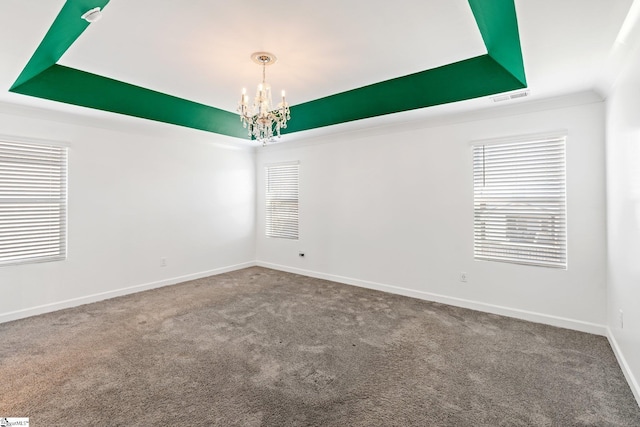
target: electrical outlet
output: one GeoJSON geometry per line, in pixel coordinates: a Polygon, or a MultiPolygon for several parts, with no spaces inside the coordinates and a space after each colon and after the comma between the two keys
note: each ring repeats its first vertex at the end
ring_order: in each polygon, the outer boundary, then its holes
{"type": "Polygon", "coordinates": [[[466,283],[468,279],[468,276],[466,272],[461,272],[460,275],[460,279],[459,277],[460,282],[464,282],[466,283]]]}
{"type": "Polygon", "coordinates": [[[619,311],[619,321],[620,327],[622,330],[624,326],[623,311],[621,308],[619,311]]]}
{"type": "Polygon", "coordinates": [[[160,260],[160,267],[166,267],[167,265],[167,258],[165,257],[161,257],[160,260]]]}

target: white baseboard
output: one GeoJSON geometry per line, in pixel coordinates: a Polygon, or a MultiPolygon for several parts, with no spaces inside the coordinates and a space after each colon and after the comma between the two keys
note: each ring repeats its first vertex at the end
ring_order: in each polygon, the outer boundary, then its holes
{"type": "Polygon", "coordinates": [[[619,364],[624,375],[639,406],[640,406],[640,385],[638,381],[635,377],[627,362],[621,349],[611,329],[607,327],[607,337],[619,364]]]}
{"type": "Polygon", "coordinates": [[[119,289],[95,294],[71,299],[5,313],[0,313],[0,323],[7,322],[54,311],[78,306],[120,296],[180,283],[187,281],[220,274],[245,268],[255,266],[255,262],[251,261],[192,274],[165,279],[159,281],[127,287],[119,289]]]}
{"type": "Polygon", "coordinates": [[[607,336],[607,327],[603,325],[566,318],[490,304],[411,289],[330,274],[307,270],[261,261],[257,261],[256,265],[269,268],[350,285],[397,294],[434,302],[515,318],[534,322],[603,336],[607,336]]]}
{"type": "Polygon", "coordinates": [[[257,265],[263,267],[365,288],[387,292],[445,304],[481,311],[574,330],[606,336],[609,341],[617,360],[638,403],[640,406],[640,386],[629,366],[611,330],[607,326],[544,314],[452,297],[395,286],[296,268],[260,261],[251,261],[192,274],[170,278],[158,281],[76,298],[0,314],[0,323],[2,323],[112,298],[180,283],[201,278],[225,273],[257,265]]]}
{"type": "Polygon", "coordinates": [[[260,261],[251,261],[187,275],[170,278],[158,281],[52,303],[0,314],[0,323],[19,319],[116,297],[175,284],[187,281],[229,272],[253,266],[259,266],[360,287],[377,290],[460,307],[511,317],[534,322],[610,337],[607,326],[587,322],[495,305],[390,285],[297,268],[260,261]]]}

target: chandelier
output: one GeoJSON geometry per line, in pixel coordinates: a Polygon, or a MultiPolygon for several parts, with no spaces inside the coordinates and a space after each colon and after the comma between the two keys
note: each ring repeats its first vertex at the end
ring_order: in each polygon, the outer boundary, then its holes
{"type": "Polygon", "coordinates": [[[248,130],[249,137],[263,144],[274,141],[276,136],[279,138],[282,129],[287,127],[287,122],[290,118],[290,110],[285,98],[285,90],[282,91],[282,99],[275,109],[272,106],[271,86],[265,80],[266,66],[275,63],[277,59],[273,54],[266,52],[256,52],[251,55],[251,59],[257,64],[262,65],[263,73],[262,83],[258,85],[256,96],[250,105],[246,89],[243,89],[241,99],[237,110],[244,128],[248,130]]]}

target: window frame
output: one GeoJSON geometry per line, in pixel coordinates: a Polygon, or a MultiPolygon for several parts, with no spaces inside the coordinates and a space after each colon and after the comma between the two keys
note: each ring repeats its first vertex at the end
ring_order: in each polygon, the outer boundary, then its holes
{"type": "Polygon", "coordinates": [[[264,164],[265,178],[265,237],[270,238],[292,240],[299,241],[299,223],[300,195],[299,191],[300,183],[300,161],[292,161],[288,162],[264,164]],[[293,181],[287,181],[282,184],[289,188],[281,188],[275,192],[270,188],[270,169],[281,169],[280,174],[284,177],[293,172],[286,172],[285,169],[295,167],[295,188],[291,187],[293,181]],[[273,214],[279,214],[280,218],[273,218],[273,214]],[[281,206],[276,206],[279,202],[281,206]],[[289,209],[285,206],[289,204],[289,209]]]}
{"type": "Polygon", "coordinates": [[[0,167],[0,182],[6,183],[6,190],[0,194],[0,220],[8,221],[10,210],[16,211],[21,204],[26,209],[18,212],[28,217],[19,218],[23,220],[19,229],[15,230],[14,243],[7,243],[10,231],[8,227],[3,230],[0,223],[0,237],[5,237],[5,244],[0,239],[0,250],[11,250],[7,246],[24,250],[23,256],[8,253],[4,256],[0,252],[0,268],[5,267],[67,260],[68,254],[68,202],[69,162],[69,144],[59,141],[0,135],[0,161],[3,151],[9,154],[6,158],[4,171],[0,167]],[[38,157],[47,156],[42,154],[46,149],[59,152],[50,157],[59,161],[52,160],[52,167],[48,171],[43,167],[31,174],[24,169],[29,160],[38,164],[38,157]],[[39,230],[45,227],[52,227],[49,231],[36,231],[28,227],[38,227],[28,218],[30,208],[32,217],[40,215],[42,220],[45,205],[49,208],[47,213],[50,220],[40,226],[39,230]],[[31,157],[27,155],[22,163],[16,159],[20,156],[15,154],[11,155],[12,147],[16,151],[41,150],[41,155],[31,157]],[[31,251],[27,250],[30,246],[27,242],[32,242],[36,239],[50,242],[51,251],[36,250],[31,244],[31,251]],[[19,192],[9,186],[13,182],[25,188],[39,187],[41,191],[30,195],[27,191],[19,192]],[[44,195],[46,186],[42,185],[43,177],[49,177],[57,185],[50,185],[49,197],[44,195]],[[33,182],[35,176],[39,176],[40,184],[33,182]],[[8,168],[13,164],[13,172],[8,168]],[[51,231],[59,227],[57,232],[51,231]]]}
{"type": "MultiPolygon", "coordinates": [[[[568,270],[568,218],[567,171],[568,133],[565,129],[552,132],[495,139],[471,141],[473,193],[473,244],[474,260],[498,262],[564,270],[568,270]],[[479,179],[486,179],[487,165],[478,166],[478,159],[487,160],[475,151],[481,147],[494,148],[493,156],[505,156],[500,162],[512,160],[512,166],[523,167],[522,160],[536,163],[540,155],[551,163],[528,170],[525,174],[530,172],[540,174],[534,179],[527,175],[524,181],[510,180],[509,176],[524,175],[509,169],[506,176],[499,177],[500,182],[484,191],[478,189],[479,179]],[[519,182],[524,182],[516,196],[507,198],[505,187],[514,186],[519,182]],[[504,151],[516,153],[517,146],[524,150],[514,155],[504,151]],[[493,227],[491,232],[486,231],[488,226],[493,227]],[[549,174],[545,172],[548,168],[553,169],[549,174]],[[499,150],[504,150],[502,154],[495,153],[499,150]],[[529,153],[533,148],[537,154],[529,153]],[[549,147],[557,147],[545,149],[545,144],[549,147]],[[486,237],[491,233],[491,238],[486,237]]],[[[502,163],[499,167],[509,167],[502,163]]],[[[504,169],[499,172],[504,175],[504,169]]]]}

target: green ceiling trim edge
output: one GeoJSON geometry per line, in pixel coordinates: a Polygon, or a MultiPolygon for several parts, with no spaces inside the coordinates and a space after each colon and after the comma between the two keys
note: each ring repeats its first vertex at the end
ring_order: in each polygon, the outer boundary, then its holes
{"type": "Polygon", "coordinates": [[[11,88],[12,92],[75,105],[133,116],[241,138],[246,136],[237,114],[109,78],[55,64],[90,24],[79,17],[85,12],[95,7],[104,8],[110,0],[67,0],[54,22],[25,68],[11,88]]]}
{"type": "Polygon", "coordinates": [[[57,63],[62,56],[84,31],[90,24],[79,17],[86,12],[95,7],[104,8],[110,0],[76,0],[66,2],[42,41],[11,89],[13,89],[33,78],[51,66],[57,63]]]}
{"type": "Polygon", "coordinates": [[[487,50],[488,54],[344,92],[290,107],[292,119],[283,133],[302,131],[356,120],[476,98],[519,89],[527,87],[520,44],[514,0],[468,0],[487,50]]]}
{"type": "MultiPolygon", "coordinates": [[[[527,87],[520,44],[514,0],[468,0],[488,53],[484,55],[336,94],[290,107],[292,118],[283,133],[290,133],[393,113],[481,97],[527,87]]],[[[193,128],[235,137],[247,137],[237,114],[91,73],[55,64],[89,25],[79,16],[93,7],[106,6],[109,0],[67,0],[42,42],[10,90],[16,93],[193,128]]]]}
{"type": "Polygon", "coordinates": [[[519,35],[516,10],[514,0],[468,0],[489,55],[506,69],[526,87],[526,79],[519,35]]]}
{"type": "Polygon", "coordinates": [[[237,114],[162,93],[83,71],[59,65],[53,65],[30,80],[15,88],[14,92],[85,107],[128,115],[240,138],[246,137],[247,133],[241,124],[237,114]]]}
{"type": "Polygon", "coordinates": [[[367,118],[465,100],[499,93],[523,87],[522,83],[491,57],[488,54],[451,64],[326,97],[291,107],[291,119],[285,132],[295,132],[367,118]],[[468,79],[471,74],[474,79],[468,79]]]}

